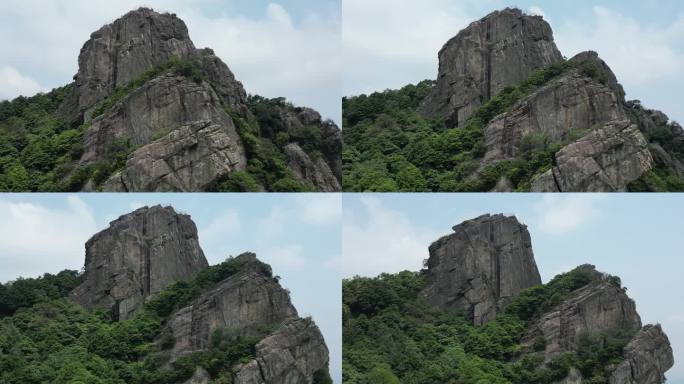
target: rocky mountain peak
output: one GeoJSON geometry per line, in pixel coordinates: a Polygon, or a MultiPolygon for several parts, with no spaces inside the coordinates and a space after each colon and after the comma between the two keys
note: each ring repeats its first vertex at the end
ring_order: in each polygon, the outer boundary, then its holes
{"type": "Polygon", "coordinates": [[[78,58],[79,69],[74,78],[75,82],[73,90],[60,109],[62,113],[74,120],[83,119],[83,114],[109,95],[118,87],[127,85],[147,70],[163,63],[174,57],[185,58],[195,53],[195,47],[189,36],[185,23],[174,14],[160,13],[148,8],[139,8],[128,13],[111,23],[92,33],[89,40],[83,45],[78,58]]]}
{"type": "Polygon", "coordinates": [[[142,306],[146,298],[159,292],[176,281],[190,279],[207,266],[207,261],[199,245],[196,226],[188,215],[178,213],[171,207],[157,206],[138,209],[111,222],[109,227],[93,236],[86,244],[85,273],[84,282],[72,292],[73,301],[90,308],[105,308],[112,311],[114,318],[121,320],[126,319],[142,306]]]}
{"type": "Polygon", "coordinates": [[[446,43],[439,53],[439,68],[436,86],[421,104],[421,112],[427,116],[444,118],[448,126],[460,126],[486,101],[493,97],[506,87],[525,80],[533,71],[562,60],[562,56],[555,44],[551,27],[542,17],[526,15],[519,9],[507,8],[501,11],[496,11],[471,24],[446,43]]]}
{"type": "Polygon", "coordinates": [[[452,227],[455,233],[440,238],[429,247],[430,256],[427,262],[428,285],[422,293],[430,303],[461,310],[478,325],[483,324],[493,319],[506,303],[523,289],[542,284],[531,247],[531,239],[526,226],[518,221],[514,216],[494,215],[487,214],[452,227]]]}

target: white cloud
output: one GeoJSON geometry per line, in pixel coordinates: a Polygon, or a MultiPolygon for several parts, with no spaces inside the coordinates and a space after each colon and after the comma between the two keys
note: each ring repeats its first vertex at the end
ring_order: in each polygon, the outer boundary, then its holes
{"type": "Polygon", "coordinates": [[[398,3],[392,0],[343,0],[342,7],[344,26],[342,36],[345,68],[343,80],[343,91],[345,95],[364,93],[391,88],[400,87],[408,83],[436,77],[437,69],[437,53],[446,41],[471,22],[480,18],[467,12],[462,4],[449,0],[406,1],[398,3]]]}
{"type": "Polygon", "coordinates": [[[569,21],[558,28],[555,34],[557,42],[562,52],[569,57],[582,51],[591,50],[597,51],[626,86],[635,86],[682,73],[683,52],[677,49],[684,31],[684,17],[670,25],[648,26],[633,18],[625,16],[618,11],[601,6],[594,6],[593,11],[595,25],[591,26],[583,20],[569,21]]]}
{"type": "Polygon", "coordinates": [[[16,68],[9,66],[0,67],[0,100],[8,99],[12,99],[20,95],[31,96],[43,90],[43,89],[37,81],[29,77],[22,75],[16,68]]]}
{"type": "Polygon", "coordinates": [[[340,194],[323,193],[321,194],[300,194],[295,198],[299,206],[300,217],[305,223],[315,225],[329,225],[339,223],[342,215],[342,203],[340,194]]]}
{"type": "Polygon", "coordinates": [[[428,257],[428,247],[430,243],[438,238],[438,234],[416,226],[402,213],[383,206],[382,201],[374,197],[364,196],[361,201],[365,211],[363,217],[356,215],[350,211],[345,211],[343,215],[342,244],[342,262],[343,276],[350,277],[355,275],[368,276],[373,276],[383,272],[393,273],[405,270],[419,270],[422,266],[422,261],[428,257]]]}
{"type": "Polygon", "coordinates": [[[527,9],[527,14],[531,15],[542,16],[547,22],[551,23],[551,21],[542,8],[538,6],[532,6],[527,9]]]}
{"type": "Polygon", "coordinates": [[[288,219],[286,212],[280,206],[273,206],[270,211],[269,215],[258,220],[257,221],[257,229],[263,238],[271,240],[280,236],[285,233],[286,226],[288,219]]]}
{"type": "Polygon", "coordinates": [[[75,196],[68,196],[66,208],[55,208],[33,203],[15,202],[9,197],[0,197],[0,211],[4,213],[0,218],[0,248],[3,252],[0,256],[0,281],[12,280],[20,276],[28,277],[41,275],[46,272],[58,272],[67,268],[80,270],[84,261],[84,244],[96,231],[97,227],[92,211],[82,200],[75,196]]]}
{"type": "Polygon", "coordinates": [[[544,194],[540,202],[536,205],[535,209],[537,216],[535,223],[538,230],[542,231],[549,234],[563,234],[571,232],[577,229],[581,226],[596,220],[600,215],[600,211],[595,204],[601,199],[601,195],[593,194],[544,194]]]}
{"type": "Polygon", "coordinates": [[[289,271],[300,269],[306,265],[306,260],[303,254],[303,249],[300,245],[294,244],[289,244],[283,246],[271,248],[266,248],[259,251],[259,257],[265,262],[271,265],[274,271],[284,270],[289,271]]]}
{"type": "MultiPolygon", "coordinates": [[[[296,104],[314,107],[324,115],[339,122],[341,115],[339,83],[340,63],[340,32],[339,15],[310,13],[299,22],[293,22],[286,2],[282,5],[272,3],[265,6],[263,16],[248,17],[235,14],[230,15],[218,12],[212,14],[202,13],[203,9],[219,9],[222,5],[215,0],[145,0],[122,0],[114,2],[101,0],[56,0],[48,2],[40,0],[5,0],[0,3],[0,14],[4,16],[0,28],[0,67],[11,66],[44,85],[54,87],[66,84],[77,70],[77,60],[80,49],[92,32],[130,10],[143,5],[175,13],[185,21],[196,46],[213,48],[244,84],[248,92],[271,97],[285,96],[296,104]]],[[[13,97],[18,92],[2,87],[9,94],[0,96],[13,97]]]]}
{"type": "Polygon", "coordinates": [[[209,224],[200,230],[200,236],[202,241],[209,244],[225,242],[226,238],[241,231],[241,224],[238,213],[232,210],[228,210],[215,216],[209,224]]]}

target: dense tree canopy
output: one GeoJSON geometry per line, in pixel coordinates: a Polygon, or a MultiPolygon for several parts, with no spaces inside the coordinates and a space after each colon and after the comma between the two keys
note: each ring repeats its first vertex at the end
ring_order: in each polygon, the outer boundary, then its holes
{"type": "MultiPolygon", "coordinates": [[[[236,363],[253,359],[255,344],[273,330],[276,325],[266,325],[248,333],[237,333],[229,329],[218,329],[212,334],[209,350],[185,355],[168,365],[168,351],[174,344],[173,336],[164,332],[164,324],[172,312],[186,305],[219,282],[243,269],[244,260],[229,258],[225,262],[207,268],[191,281],[175,283],[150,300],[133,318],[118,322],[113,321],[110,314],[103,311],[89,311],[64,298],[79,281],[81,277],[74,271],[65,271],[57,275],[46,275],[37,279],[22,279],[0,286],[0,305],[4,317],[0,321],[0,382],[9,384],[42,383],[162,384],[182,382],[192,376],[198,366],[208,370],[214,384],[230,382],[230,372],[236,363]]],[[[328,372],[323,370],[316,375],[318,384],[330,383],[328,372]]],[[[270,268],[267,264],[257,264],[264,275],[272,276],[270,268]]]]}
{"type": "MultiPolygon", "coordinates": [[[[343,281],[343,380],[345,384],[401,383],[408,384],[549,384],[566,376],[571,366],[578,368],[591,383],[607,383],[607,366],[620,358],[624,346],[633,334],[628,332],[609,335],[599,334],[584,335],[577,353],[561,354],[546,365],[542,364],[543,356],[538,352],[545,347],[545,339],[535,339],[532,348],[521,343],[527,325],[542,313],[566,298],[575,290],[597,278],[584,269],[579,268],[555,278],[547,284],[531,288],[523,292],[507,306],[505,312],[482,327],[473,326],[462,313],[444,310],[428,305],[418,294],[425,285],[425,273],[403,272],[394,275],[384,274],[374,278],[358,277],[343,281]]],[[[619,278],[610,277],[612,283],[620,285],[619,278]]]]}

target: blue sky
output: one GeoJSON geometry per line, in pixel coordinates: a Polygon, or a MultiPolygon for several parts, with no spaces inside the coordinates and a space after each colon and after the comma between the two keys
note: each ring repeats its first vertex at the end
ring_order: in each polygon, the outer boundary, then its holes
{"type": "Polygon", "coordinates": [[[556,42],[563,54],[569,58],[584,50],[595,50],[611,67],[626,90],[628,99],[640,99],[646,107],[664,111],[672,120],[684,121],[680,92],[684,85],[684,14],[684,2],[677,0],[615,0],[607,1],[585,0],[572,1],[530,0],[507,1],[495,0],[435,0],[409,1],[377,0],[370,2],[363,0],[344,0],[342,4],[344,25],[343,34],[344,68],[342,83],[342,94],[351,95],[399,87],[425,79],[436,79],[438,62],[437,54],[443,44],[471,22],[479,19],[494,10],[516,6],[529,13],[544,15],[553,28],[556,42]]]}
{"type": "Polygon", "coordinates": [[[355,275],[374,276],[381,272],[421,269],[422,260],[428,258],[428,245],[441,236],[451,233],[453,225],[486,213],[502,213],[516,216],[530,231],[535,256],[543,281],[585,263],[594,264],[601,271],[620,276],[630,295],[634,300],[644,323],[661,323],[673,346],[676,365],[666,374],[670,383],[684,383],[684,365],[676,363],[684,358],[684,310],[681,297],[684,287],[682,272],[682,229],[684,225],[684,195],[680,194],[546,194],[343,194],[343,276],[348,277],[355,275]]]}
{"type": "Polygon", "coordinates": [[[339,194],[259,194],[0,194],[0,211],[4,213],[0,219],[0,281],[5,282],[19,276],[30,277],[66,269],[79,269],[83,266],[86,240],[98,231],[107,227],[110,221],[143,205],[171,205],[178,211],[190,214],[198,229],[200,243],[210,264],[221,263],[227,256],[253,250],[261,260],[271,264],[274,274],[281,276],[281,284],[290,290],[292,299],[301,317],[311,315],[322,330],[331,354],[331,373],[339,384],[341,380],[341,287],[340,263],[341,198],[339,194]]]}
{"type": "Polygon", "coordinates": [[[77,70],[77,60],[80,49],[92,32],[130,10],[145,5],[156,9],[175,13],[186,22],[191,37],[197,47],[210,47],[225,61],[249,93],[272,97],[284,96],[296,104],[315,108],[326,118],[331,118],[339,123],[341,117],[340,94],[340,23],[341,19],[340,0],[252,0],[248,1],[230,0],[93,0],[5,0],[0,3],[0,73],[0,99],[12,98],[20,94],[29,95],[69,83],[77,70]]]}

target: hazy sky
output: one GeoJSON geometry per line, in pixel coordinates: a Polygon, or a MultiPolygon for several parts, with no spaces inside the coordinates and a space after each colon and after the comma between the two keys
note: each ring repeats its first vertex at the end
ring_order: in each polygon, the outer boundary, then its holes
{"type": "Polygon", "coordinates": [[[2,0],[0,6],[0,99],[13,98],[20,94],[30,95],[69,83],[77,70],[77,60],[80,49],[91,33],[129,11],[144,5],[160,10],[175,13],[186,22],[191,37],[198,48],[210,47],[225,61],[249,93],[272,97],[284,96],[296,104],[315,108],[326,118],[331,118],[339,123],[341,117],[339,72],[341,68],[340,37],[340,0],[286,0],[282,1],[198,0],[2,0]]]}
{"type": "Polygon", "coordinates": [[[662,110],[673,119],[684,123],[681,93],[684,82],[684,3],[680,0],[612,0],[608,1],[582,0],[571,1],[529,0],[504,1],[498,0],[423,0],[419,1],[375,0],[342,0],[344,64],[342,86],[343,94],[350,95],[397,88],[426,79],[436,79],[438,66],[437,54],[443,44],[471,22],[481,18],[492,11],[514,5],[529,13],[542,14],[553,28],[556,42],[564,56],[570,57],[584,50],[596,50],[613,70],[624,87],[629,99],[641,99],[646,107],[662,110]]]}
{"type": "Polygon", "coordinates": [[[682,274],[682,229],[684,225],[684,194],[518,194],[343,194],[343,276],[360,275],[373,276],[383,272],[397,272],[403,270],[420,270],[423,259],[428,258],[428,246],[440,237],[453,232],[451,226],[486,213],[515,215],[530,231],[536,261],[544,282],[581,264],[592,263],[601,271],[620,276],[634,301],[644,323],[661,323],[673,346],[676,364],[667,375],[670,383],[684,383],[684,364],[677,364],[684,359],[684,309],[681,296],[684,289],[682,274]]]}
{"type": "Polygon", "coordinates": [[[321,329],[331,353],[331,372],[337,383],[341,383],[341,283],[340,264],[341,199],[339,194],[189,194],[0,194],[0,267],[0,281],[5,282],[19,276],[32,277],[48,272],[55,273],[64,269],[79,269],[84,265],[85,252],[84,243],[95,233],[107,227],[110,221],[143,205],[171,205],[178,211],[189,214],[198,227],[200,244],[210,264],[219,263],[229,256],[252,250],[263,261],[271,264],[274,274],[281,276],[281,284],[290,290],[293,302],[301,317],[311,315],[321,329]]]}

